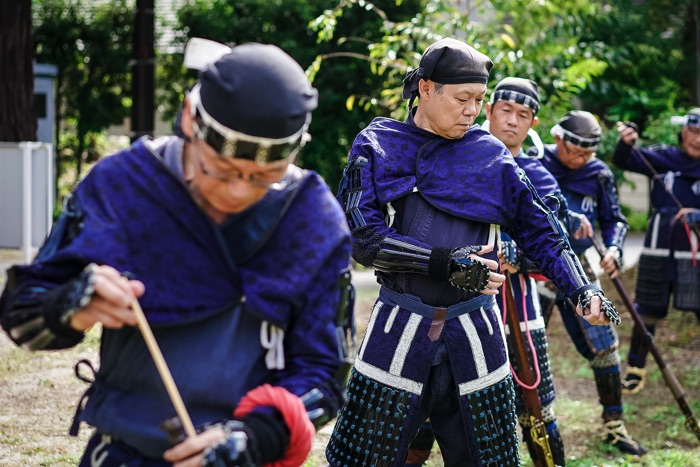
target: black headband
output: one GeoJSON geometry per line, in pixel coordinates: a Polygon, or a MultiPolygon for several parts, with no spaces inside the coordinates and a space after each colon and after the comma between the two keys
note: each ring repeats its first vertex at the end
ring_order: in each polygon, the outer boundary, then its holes
{"type": "Polygon", "coordinates": [[[442,84],[487,83],[490,69],[494,65],[487,56],[461,41],[449,37],[436,42],[427,48],[423,54],[418,68],[409,71],[404,79],[403,98],[410,99],[409,106],[418,94],[418,84],[421,79],[428,80],[442,84]]]}

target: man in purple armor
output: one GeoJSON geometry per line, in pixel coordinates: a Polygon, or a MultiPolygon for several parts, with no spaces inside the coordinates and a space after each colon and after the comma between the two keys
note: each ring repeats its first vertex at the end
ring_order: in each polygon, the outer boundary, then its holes
{"type": "Polygon", "coordinates": [[[212,59],[201,65],[198,82],[187,95],[175,126],[178,136],[138,140],[131,147],[99,161],[70,196],[53,230],[32,264],[11,267],[0,305],[2,326],[16,343],[29,350],[64,349],[78,344],[93,325],[102,324],[100,367],[82,401],[72,432],[82,420],[95,427],[80,465],[110,467],[133,465],[148,467],[198,465],[212,466],[301,465],[310,451],[315,427],[333,418],[342,402],[348,344],[352,331],[352,288],[349,281],[350,236],[342,210],[321,178],[292,164],[307,137],[306,131],[318,97],[298,63],[276,46],[250,43],[230,49],[218,44],[212,59]],[[174,444],[160,425],[176,414],[137,327],[131,302],[138,297],[198,434],[174,444]]]}
{"type": "MultiPolygon", "coordinates": [[[[576,238],[588,237],[592,232],[590,224],[585,216],[570,211],[554,177],[546,170],[538,158],[527,156],[522,147],[528,136],[541,144],[534,127],[538,122],[537,113],[540,107],[540,97],[538,85],[530,80],[509,76],[498,83],[485,107],[487,121],[483,127],[505,144],[517,164],[525,173],[540,197],[565,225],[567,229],[573,230],[576,238]]],[[[527,358],[530,362],[537,361],[537,368],[532,367],[533,373],[539,374],[538,384],[534,389],[538,392],[543,419],[554,464],[558,466],[565,465],[564,444],[558,429],[554,408],[555,389],[549,363],[545,325],[537,292],[536,281],[544,279],[532,266],[520,249],[508,235],[502,232],[499,256],[501,269],[509,273],[524,340],[532,344],[533,354],[527,358]]],[[[411,444],[406,467],[423,465],[428,459],[434,440],[430,424],[426,423],[421,428],[411,444]]],[[[536,461],[540,454],[531,435],[530,415],[526,410],[520,381],[516,381],[515,387],[517,416],[531,457],[536,461]]],[[[515,361],[513,339],[507,324],[505,328],[507,338],[509,357],[515,370],[519,370],[515,361]]]]}
{"type": "Polygon", "coordinates": [[[494,297],[505,276],[498,274],[496,247],[501,225],[518,243],[526,254],[579,305],[579,312],[594,325],[620,319],[599,288],[589,283],[550,210],[544,205],[503,144],[473,123],[481,108],[492,63],[488,57],[456,39],[443,39],[426,48],[418,68],[408,73],[404,81],[404,98],[409,99],[409,115],[405,123],[385,118],[375,119],[354,141],[339,192],[354,237],[353,256],[359,263],[376,269],[381,288],[349,381],[348,400],[340,413],[325,453],[331,466],[401,466],[405,462],[408,445],[424,421],[430,418],[446,466],[471,465],[519,465],[513,388],[500,313],[494,297]],[[416,98],[421,99],[418,107],[411,106],[416,98]]]}
{"type": "MultiPolygon", "coordinates": [[[[649,332],[653,335],[658,322],[667,316],[671,293],[674,307],[680,310],[692,311],[700,321],[700,266],[697,259],[698,253],[700,221],[700,108],[695,108],[683,117],[674,117],[672,121],[683,124],[679,137],[679,146],[656,145],[638,148],[634,147],[639,135],[634,125],[619,123],[620,139],[614,152],[613,161],[620,168],[646,175],[652,181],[651,196],[652,213],[649,220],[641,256],[639,262],[635,295],[637,310],[642,317],[649,332]]],[[[623,381],[625,394],[635,394],[643,388],[646,376],[645,364],[649,348],[646,337],[636,325],[632,333],[627,372],[623,381]]]]}
{"type": "MultiPolygon", "coordinates": [[[[627,231],[627,221],[621,211],[613,174],[605,163],[594,156],[603,131],[594,115],[584,111],[572,111],[565,114],[551,130],[556,143],[544,147],[543,165],[555,177],[570,209],[586,216],[593,227],[597,222],[607,251],[599,263],[604,272],[615,277],[621,267],[622,247],[627,231]]],[[[565,327],[579,353],[588,360],[593,371],[600,403],[602,407],[603,433],[604,440],[626,453],[643,454],[647,450],[629,435],[624,424],[620,374],[619,339],[613,326],[591,326],[572,310],[564,294],[557,290],[555,300],[565,327]]],[[[592,245],[590,237],[571,238],[572,248],[579,256],[589,277],[597,283],[596,276],[583,253],[592,245]]],[[[541,297],[545,314],[551,309],[551,299],[541,297]]]]}

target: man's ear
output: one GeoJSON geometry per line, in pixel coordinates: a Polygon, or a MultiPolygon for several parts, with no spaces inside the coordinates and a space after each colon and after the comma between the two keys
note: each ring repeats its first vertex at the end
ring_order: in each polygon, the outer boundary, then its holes
{"type": "Polygon", "coordinates": [[[423,98],[423,96],[428,96],[431,85],[430,87],[430,82],[422,79],[420,79],[418,84],[419,98],[423,98]]]}
{"type": "Polygon", "coordinates": [[[486,102],[484,106],[485,115],[487,120],[490,120],[491,107],[491,103],[490,102],[486,102]]]}
{"type": "Polygon", "coordinates": [[[188,138],[192,139],[194,136],[193,124],[194,120],[194,115],[193,108],[188,97],[185,97],[183,107],[181,118],[181,130],[188,138]]]}
{"type": "Polygon", "coordinates": [[[539,120],[537,116],[536,116],[534,117],[533,118],[533,122],[532,120],[531,128],[534,128],[539,122],[539,120]]]}

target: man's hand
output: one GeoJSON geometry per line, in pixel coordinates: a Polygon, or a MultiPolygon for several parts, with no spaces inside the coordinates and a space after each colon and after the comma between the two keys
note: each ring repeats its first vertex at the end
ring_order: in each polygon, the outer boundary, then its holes
{"type": "Polygon", "coordinates": [[[142,282],[125,278],[117,270],[110,266],[103,265],[96,267],[93,273],[94,292],[88,305],[73,314],[70,318],[69,325],[77,331],[83,332],[89,329],[99,322],[106,328],[117,329],[126,325],[133,326],[137,324],[136,317],[131,308],[132,300],[143,295],[145,288],[142,282]]]}
{"type": "Polygon", "coordinates": [[[573,232],[573,238],[578,239],[587,238],[593,235],[593,230],[592,226],[590,222],[586,216],[582,214],[576,214],[579,218],[581,223],[579,229],[573,232]]]}
{"type": "Polygon", "coordinates": [[[592,296],[590,306],[586,310],[582,310],[580,306],[576,304],[576,312],[585,320],[592,325],[604,325],[610,323],[610,318],[602,311],[601,306],[602,302],[600,297],[596,296],[592,296]]]}
{"type": "Polygon", "coordinates": [[[685,207],[680,209],[674,217],[674,221],[679,221],[679,220],[685,224],[693,224],[697,223],[697,218],[700,217],[700,209],[685,207]]]}
{"type": "Polygon", "coordinates": [[[204,451],[208,448],[223,442],[227,436],[221,426],[215,426],[192,437],[187,438],[181,443],[164,452],[163,459],[174,464],[174,467],[202,467],[204,458],[204,451]]]}
{"type": "Polygon", "coordinates": [[[618,265],[618,252],[614,250],[608,250],[603,257],[600,262],[600,266],[603,270],[610,278],[614,279],[618,276],[619,272],[618,265]]]}
{"type": "Polygon", "coordinates": [[[638,131],[633,127],[625,123],[621,122],[617,122],[617,129],[620,134],[620,139],[626,144],[633,147],[639,137],[638,131]]]}

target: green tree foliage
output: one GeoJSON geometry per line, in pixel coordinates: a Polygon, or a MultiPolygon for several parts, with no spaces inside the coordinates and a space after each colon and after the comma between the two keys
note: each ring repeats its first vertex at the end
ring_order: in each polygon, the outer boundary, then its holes
{"type": "Polygon", "coordinates": [[[98,4],[81,0],[34,0],[33,8],[37,62],[55,64],[58,68],[57,85],[58,100],[56,104],[57,128],[62,123],[66,133],[56,138],[58,142],[57,174],[59,178],[66,164],[75,164],[79,178],[85,159],[98,157],[94,152],[97,136],[111,125],[122,123],[129,114],[130,104],[130,86],[131,32],[134,19],[133,0],[115,0],[98,4]]]}
{"type": "MultiPolygon", "coordinates": [[[[367,55],[367,47],[380,40],[383,17],[409,18],[421,5],[418,0],[406,0],[401,5],[392,0],[377,1],[374,11],[354,4],[342,9],[343,21],[336,26],[339,40],[318,44],[316,34],[307,25],[325,11],[336,6],[335,0],[196,0],[185,5],[178,13],[178,22],[174,29],[181,32],[176,41],[181,51],[188,37],[202,37],[233,45],[254,41],[278,45],[298,61],[304,69],[309,68],[317,55],[325,55],[332,66],[324,67],[315,74],[313,84],[319,91],[319,108],[315,111],[310,129],[312,139],[302,153],[300,165],[318,171],[333,189],[337,186],[350,144],[356,135],[381,110],[369,105],[347,107],[346,102],[350,96],[373,96],[383,85],[383,78],[373,74],[366,63],[355,57],[367,55]]],[[[168,117],[172,118],[188,86],[194,82],[196,74],[183,71],[181,53],[159,58],[159,83],[168,83],[161,92],[159,100],[168,108],[168,117]]]]}
{"type": "MultiPolygon", "coordinates": [[[[597,76],[603,73],[608,65],[596,57],[593,51],[602,48],[602,44],[594,42],[582,45],[579,38],[589,29],[588,23],[600,13],[600,6],[579,0],[529,2],[524,6],[521,0],[473,0],[469,9],[461,8],[444,1],[429,0],[423,9],[404,22],[383,21],[382,30],[384,34],[380,41],[368,45],[369,65],[373,72],[385,77],[384,89],[377,94],[383,98],[373,101],[387,107],[395,118],[405,117],[405,102],[400,98],[401,82],[406,70],[417,66],[422,52],[429,44],[441,38],[450,36],[460,38],[492,58],[494,65],[491,75],[490,89],[505,76],[523,76],[537,81],[541,88],[543,107],[540,118],[543,122],[542,127],[549,128],[557,118],[574,106],[574,98],[597,76]]],[[[342,25],[338,11],[328,11],[315,22],[321,41],[338,34],[334,30],[336,24],[342,25]]],[[[363,0],[340,2],[343,8],[356,4],[368,4],[363,0]]]]}
{"type": "MultiPolygon", "coordinates": [[[[401,80],[406,70],[417,66],[422,50],[437,39],[448,36],[460,38],[491,57],[494,63],[489,88],[506,76],[519,76],[532,79],[540,85],[543,107],[539,115],[540,123],[537,129],[545,142],[552,142],[549,130],[565,112],[578,108],[588,110],[599,116],[606,135],[599,151],[599,157],[608,160],[617,137],[614,124],[619,119],[633,119],[644,127],[648,116],[689,104],[696,92],[700,51],[697,0],[658,0],[609,0],[605,2],[592,2],[585,0],[473,0],[466,3],[431,0],[411,18],[403,22],[382,21],[382,39],[367,46],[366,59],[371,72],[385,77],[382,88],[363,101],[388,107],[392,116],[402,119],[405,115],[404,101],[400,98],[401,80]]],[[[313,23],[321,42],[337,37],[343,10],[357,6],[372,7],[364,0],[341,0],[335,10],[328,10],[313,23]]],[[[320,54],[314,68],[326,67],[320,54]]]]}
{"type": "Polygon", "coordinates": [[[633,120],[644,129],[649,117],[677,107],[686,107],[700,98],[697,94],[698,70],[700,63],[700,24],[700,10],[698,0],[659,0],[649,1],[627,0],[613,0],[606,2],[604,13],[595,18],[582,40],[597,40],[606,46],[598,51],[597,57],[609,64],[604,73],[590,84],[581,97],[587,107],[613,121],[618,119],[633,120]]]}

